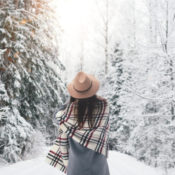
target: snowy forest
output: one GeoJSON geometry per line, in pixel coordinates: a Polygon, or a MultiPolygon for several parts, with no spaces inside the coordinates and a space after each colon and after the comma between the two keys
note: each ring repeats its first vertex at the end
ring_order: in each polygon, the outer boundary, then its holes
{"type": "Polygon", "coordinates": [[[58,134],[58,127],[53,114],[69,97],[66,86],[73,78],[78,71],[84,71],[97,77],[100,81],[100,89],[98,94],[108,99],[110,106],[110,124],[109,149],[128,155],[149,166],[162,168],[168,175],[168,170],[175,168],[175,41],[175,4],[173,0],[50,0],[0,0],[0,165],[15,163],[29,158],[43,151],[42,147],[51,145],[58,134]]]}

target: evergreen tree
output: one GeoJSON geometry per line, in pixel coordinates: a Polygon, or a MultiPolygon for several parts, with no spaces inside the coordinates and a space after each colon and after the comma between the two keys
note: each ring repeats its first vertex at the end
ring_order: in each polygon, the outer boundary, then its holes
{"type": "Polygon", "coordinates": [[[110,104],[110,120],[111,124],[110,141],[110,149],[118,150],[122,152],[124,151],[123,147],[126,146],[127,141],[129,136],[129,132],[128,121],[119,115],[120,114],[121,106],[118,102],[121,94],[122,86],[124,80],[122,76],[123,74],[123,52],[121,47],[119,43],[116,43],[114,47],[113,52],[111,55],[110,67],[110,71],[108,75],[105,80],[105,94],[110,104]]]}
{"type": "Polygon", "coordinates": [[[3,115],[1,111],[0,142],[0,156],[8,162],[15,162],[23,157],[32,147],[32,138],[34,133],[38,130],[43,133],[43,137],[48,137],[48,139],[53,141],[57,134],[57,127],[53,120],[52,116],[57,107],[65,100],[65,86],[61,79],[61,74],[59,73],[65,69],[59,60],[59,36],[60,28],[54,16],[54,11],[51,7],[51,1],[45,0],[2,0],[0,3],[0,81],[4,89],[0,92],[0,109],[3,110],[3,115]],[[5,118],[6,123],[3,123],[2,117],[5,118]],[[6,96],[4,101],[4,95],[6,96]]]}

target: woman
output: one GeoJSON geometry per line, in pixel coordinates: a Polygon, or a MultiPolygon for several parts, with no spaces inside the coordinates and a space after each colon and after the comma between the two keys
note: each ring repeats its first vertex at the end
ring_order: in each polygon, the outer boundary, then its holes
{"type": "Polygon", "coordinates": [[[60,112],[56,113],[56,117],[59,123],[59,135],[54,144],[50,150],[46,158],[47,162],[51,165],[57,168],[68,175],[110,175],[108,164],[107,161],[108,155],[109,127],[110,129],[109,118],[109,107],[107,101],[103,98],[95,95],[99,88],[99,82],[94,76],[87,74],[83,72],[79,72],[74,79],[68,86],[68,91],[70,95],[70,100],[65,109],[60,112]]]}

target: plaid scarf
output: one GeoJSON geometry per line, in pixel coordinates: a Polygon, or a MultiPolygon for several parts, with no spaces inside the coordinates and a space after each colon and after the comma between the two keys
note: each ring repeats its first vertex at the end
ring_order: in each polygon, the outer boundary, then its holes
{"type": "Polygon", "coordinates": [[[95,127],[91,128],[89,127],[87,117],[83,125],[83,128],[78,128],[78,122],[75,117],[79,114],[73,109],[77,108],[77,103],[73,102],[67,105],[66,109],[63,111],[62,115],[58,114],[58,118],[56,112],[56,118],[59,123],[58,136],[54,142],[54,143],[50,149],[46,157],[46,162],[50,164],[52,166],[57,168],[61,171],[65,173],[67,172],[67,168],[69,157],[69,144],[68,137],[71,137],[76,141],[83,146],[102,154],[108,158],[108,152],[109,148],[108,144],[109,136],[109,130],[110,126],[109,119],[109,107],[107,101],[104,99],[100,99],[96,105],[96,106],[93,112],[93,116],[95,127]]]}

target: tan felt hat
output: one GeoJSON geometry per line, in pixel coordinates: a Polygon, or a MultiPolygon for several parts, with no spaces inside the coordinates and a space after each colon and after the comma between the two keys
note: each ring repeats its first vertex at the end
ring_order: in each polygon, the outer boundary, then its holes
{"type": "Polygon", "coordinates": [[[71,83],[69,83],[67,87],[68,89],[69,94],[73,97],[76,98],[80,99],[85,98],[91,97],[91,96],[95,95],[99,88],[100,83],[99,82],[93,75],[87,74],[83,72],[78,72],[77,74],[71,83]]]}

